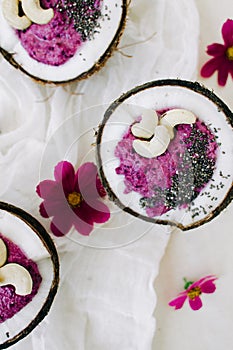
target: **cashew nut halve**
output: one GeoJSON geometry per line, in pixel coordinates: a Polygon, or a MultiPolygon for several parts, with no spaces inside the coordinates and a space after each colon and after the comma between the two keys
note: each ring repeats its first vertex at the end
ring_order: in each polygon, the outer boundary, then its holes
{"type": "Polygon", "coordinates": [[[5,244],[3,240],[1,238],[0,240],[0,267],[4,265],[7,259],[7,249],[5,244]]]}
{"type": "Polygon", "coordinates": [[[27,17],[30,18],[31,21],[37,24],[47,24],[53,18],[54,14],[54,12],[52,8],[47,9],[43,9],[40,5],[40,1],[38,0],[21,0],[22,2],[22,8],[27,17]]]}
{"type": "Polygon", "coordinates": [[[33,282],[30,274],[24,267],[18,264],[14,263],[9,263],[0,268],[0,286],[2,286],[11,285],[15,287],[15,293],[22,296],[30,294],[32,291],[33,282]]]}
{"type": "Polygon", "coordinates": [[[8,24],[14,28],[19,30],[23,30],[27,28],[31,25],[31,23],[30,19],[26,16],[19,16],[19,0],[2,0],[2,12],[4,17],[8,23],[8,24]]]}
{"type": "Polygon", "coordinates": [[[173,127],[179,124],[191,124],[195,123],[196,119],[195,115],[192,112],[185,109],[172,109],[163,114],[160,120],[160,125],[166,126],[169,132],[171,140],[174,136],[173,127]]]}
{"type": "Polygon", "coordinates": [[[137,139],[133,141],[133,147],[136,152],[143,157],[148,158],[153,158],[158,156],[164,153],[166,150],[170,142],[170,136],[168,131],[166,127],[160,125],[155,128],[155,129],[153,138],[149,141],[144,141],[137,139]]]}
{"type": "Polygon", "coordinates": [[[158,117],[157,112],[151,109],[147,109],[149,110],[145,110],[142,114],[142,118],[141,121],[132,125],[131,130],[132,133],[135,137],[149,139],[154,134],[154,130],[158,123],[158,117]]]}

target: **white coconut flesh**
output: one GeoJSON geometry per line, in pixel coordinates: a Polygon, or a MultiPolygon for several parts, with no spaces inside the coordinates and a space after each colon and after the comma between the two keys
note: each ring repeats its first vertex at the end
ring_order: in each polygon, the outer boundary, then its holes
{"type": "Polygon", "coordinates": [[[100,24],[99,33],[94,34],[94,38],[90,40],[85,41],[73,57],[63,64],[59,66],[53,66],[39,62],[29,56],[28,52],[23,47],[16,33],[15,29],[10,26],[3,15],[2,11],[1,0],[0,1],[0,47],[9,53],[14,55],[14,59],[25,71],[39,80],[59,82],[64,82],[75,79],[84,73],[92,69],[99,60],[105,54],[113,40],[119,29],[122,17],[123,17],[123,0],[117,0],[111,1],[107,0],[103,0],[101,8],[102,17],[98,20],[100,24]]]}
{"type": "Polygon", "coordinates": [[[232,187],[233,173],[233,164],[232,160],[233,152],[233,130],[228,118],[223,110],[220,110],[216,103],[206,97],[201,93],[182,86],[157,86],[139,89],[117,106],[113,112],[107,113],[109,117],[105,123],[98,141],[100,144],[98,157],[100,161],[102,168],[104,180],[112,193],[122,205],[129,208],[134,215],[140,214],[143,218],[147,218],[146,210],[140,205],[140,198],[143,196],[133,190],[128,194],[124,193],[125,187],[124,182],[125,178],[124,175],[118,175],[115,170],[120,164],[119,158],[115,156],[115,150],[118,143],[129,129],[130,125],[138,121],[138,117],[142,115],[145,110],[150,109],[158,111],[175,108],[184,109],[189,111],[196,115],[199,120],[203,121],[217,138],[216,141],[218,145],[215,169],[211,180],[188,208],[179,208],[173,209],[159,216],[156,216],[151,219],[156,221],[158,219],[172,222],[183,229],[191,228],[198,222],[204,223],[216,208],[221,207],[229,191],[232,187]]]}
{"type": "MultiPolygon", "coordinates": [[[[52,284],[53,278],[53,265],[49,254],[42,241],[29,226],[20,219],[11,214],[0,209],[0,231],[3,236],[11,241],[19,247],[23,251],[26,256],[37,264],[39,272],[42,278],[42,281],[37,293],[30,302],[11,318],[0,324],[0,346],[15,337],[23,331],[37,315],[42,308],[45,302],[52,284]]],[[[6,268],[7,264],[2,267],[6,268]]]]}

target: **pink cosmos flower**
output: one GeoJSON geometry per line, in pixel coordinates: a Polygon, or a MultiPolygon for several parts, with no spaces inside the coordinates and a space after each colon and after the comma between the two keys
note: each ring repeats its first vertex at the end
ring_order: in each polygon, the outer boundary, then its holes
{"type": "Polygon", "coordinates": [[[222,36],[225,44],[213,43],[207,47],[207,54],[213,57],[202,67],[201,72],[202,77],[207,78],[211,76],[215,71],[218,71],[218,84],[221,86],[225,86],[229,72],[233,78],[233,20],[229,19],[222,25],[222,36]]]}
{"type": "Polygon", "coordinates": [[[52,219],[50,227],[55,236],[62,236],[68,233],[72,226],[82,235],[89,235],[93,229],[94,223],[104,223],[109,219],[110,213],[108,208],[101,199],[106,193],[97,174],[97,168],[95,164],[88,162],[80,166],[76,173],[73,166],[73,165],[66,161],[62,161],[56,165],[54,172],[55,181],[53,180],[47,180],[40,182],[36,189],[37,194],[45,200],[40,205],[40,214],[46,218],[52,217],[52,219]]]}
{"type": "Polygon", "coordinates": [[[214,276],[210,275],[203,278],[202,278],[196,282],[187,282],[185,278],[185,291],[180,293],[177,297],[170,302],[169,301],[169,305],[175,307],[175,310],[182,308],[182,307],[187,298],[188,299],[190,307],[194,310],[199,310],[202,306],[202,302],[200,296],[203,293],[213,293],[216,289],[214,282],[217,278],[214,276]]]}

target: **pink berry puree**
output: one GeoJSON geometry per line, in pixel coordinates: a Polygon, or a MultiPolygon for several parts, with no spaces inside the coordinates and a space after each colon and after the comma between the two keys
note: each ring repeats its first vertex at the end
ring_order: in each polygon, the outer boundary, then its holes
{"type": "MultiPolygon", "coordinates": [[[[102,0],[41,0],[40,4],[43,9],[53,8],[54,12],[54,16],[49,23],[43,25],[32,23],[32,25],[25,30],[21,31],[17,31],[17,33],[22,45],[31,57],[37,61],[52,66],[59,66],[65,63],[76,54],[86,40],[92,40],[100,28],[99,18],[104,18],[101,12],[102,0]]],[[[83,57],[81,58],[84,60],[87,58],[83,57]]]]}
{"type": "Polygon", "coordinates": [[[18,35],[22,45],[32,58],[42,63],[54,66],[58,66],[63,64],[73,56],[82,44],[81,36],[74,28],[72,21],[67,18],[66,12],[59,12],[56,8],[58,0],[42,0],[40,5],[44,8],[53,8],[55,14],[52,20],[47,24],[41,25],[33,23],[29,28],[23,31],[18,31],[18,35]]]}

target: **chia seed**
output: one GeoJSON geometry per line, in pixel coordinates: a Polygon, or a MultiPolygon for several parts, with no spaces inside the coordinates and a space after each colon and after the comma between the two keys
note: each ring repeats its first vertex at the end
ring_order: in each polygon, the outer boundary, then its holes
{"type": "Polygon", "coordinates": [[[103,1],[97,0],[59,0],[57,6],[57,10],[60,12],[65,12],[69,19],[72,20],[75,30],[81,35],[81,39],[84,41],[93,39],[96,28],[100,28],[100,23],[97,21],[102,17],[101,10],[101,2],[103,1]]]}
{"type": "MultiPolygon", "coordinates": [[[[189,204],[197,197],[201,190],[212,178],[215,166],[215,159],[208,157],[208,150],[209,140],[204,133],[198,129],[194,123],[191,133],[184,141],[187,146],[188,146],[182,157],[181,161],[176,171],[175,175],[172,176],[172,183],[170,188],[163,189],[159,187],[154,187],[154,195],[150,198],[144,197],[140,199],[140,205],[144,208],[156,206],[156,203],[164,203],[167,209],[174,209],[178,207],[185,206],[189,204]]],[[[205,193],[209,197],[210,197],[210,193],[205,193]]],[[[204,208],[202,208],[204,213],[206,212],[204,208]]],[[[180,145],[184,142],[180,141],[180,145]]],[[[210,184],[213,188],[214,185],[210,184]]]]}

